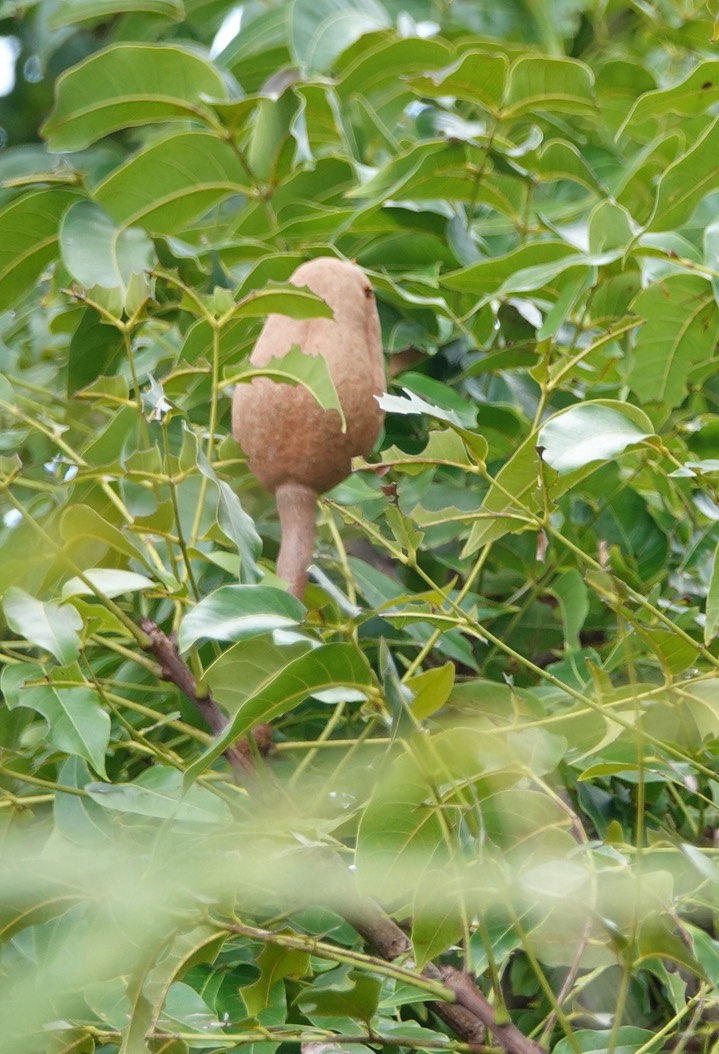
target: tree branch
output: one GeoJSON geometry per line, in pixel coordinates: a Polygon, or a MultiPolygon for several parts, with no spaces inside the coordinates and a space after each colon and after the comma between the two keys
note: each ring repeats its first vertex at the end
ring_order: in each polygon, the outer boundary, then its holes
{"type": "MultiPolygon", "coordinates": [[[[149,642],[144,649],[152,653],[160,665],[162,678],[175,684],[192,703],[209,728],[215,735],[219,735],[230,721],[208,692],[198,692],[197,683],[191,671],[182,658],[175,643],[151,619],[142,619],[141,629],[147,636],[149,642]]],[[[255,774],[255,768],[251,746],[246,738],[224,750],[224,754],[230,763],[236,783],[245,782],[255,774]]],[[[263,723],[250,732],[261,756],[268,754],[271,742],[271,727],[263,723]]]]}

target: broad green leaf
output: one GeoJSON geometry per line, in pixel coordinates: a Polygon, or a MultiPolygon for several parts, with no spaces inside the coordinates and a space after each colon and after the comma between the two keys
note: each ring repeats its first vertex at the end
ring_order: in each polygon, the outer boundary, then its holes
{"type": "Polygon", "coordinates": [[[183,15],[182,0],[60,0],[49,17],[48,23],[51,30],[88,21],[105,21],[114,16],[134,12],[142,12],[165,18],[172,21],[180,21],[183,15]]]}
{"type": "Polygon", "coordinates": [[[41,130],[52,151],[78,150],[115,131],[159,121],[197,119],[210,123],[209,110],[200,102],[203,94],[220,99],[227,97],[225,83],[219,71],[195,51],[175,45],[159,44],[118,43],[94,54],[60,76],[57,82],[55,108],[41,130]]]}
{"type": "Polygon", "coordinates": [[[689,115],[703,112],[719,101],[719,60],[714,59],[702,62],[681,82],[671,87],[648,91],[638,98],[627,115],[619,134],[621,134],[650,118],[663,116],[667,113],[689,115]]]}
{"type": "Polygon", "coordinates": [[[117,223],[127,226],[140,225],[157,234],[175,234],[183,230],[191,221],[204,214],[225,198],[246,192],[248,188],[248,178],[246,169],[228,144],[212,133],[196,131],[179,133],[154,143],[131,158],[96,187],[95,198],[117,223]]]}
{"type": "Polygon", "coordinates": [[[76,610],[70,605],[60,605],[50,601],[39,601],[19,588],[13,587],[7,591],[3,603],[4,612],[9,626],[14,632],[36,645],[50,652],[61,666],[66,666],[78,657],[80,645],[79,631],[82,627],[82,619],[76,610]]]}
{"type": "Polygon", "coordinates": [[[323,973],[310,984],[303,988],[297,998],[296,1002],[301,1011],[314,1024],[333,1030],[349,1030],[358,1021],[365,1025],[374,1019],[381,990],[381,980],[358,969],[353,969],[346,965],[341,965],[333,970],[323,973]]]}
{"type": "Polygon", "coordinates": [[[589,66],[572,59],[527,55],[516,60],[510,68],[505,98],[502,110],[503,117],[507,119],[543,111],[591,116],[598,112],[593,89],[593,76],[589,66]]]}
{"type": "Polygon", "coordinates": [[[719,335],[719,310],[710,284],[699,276],[680,274],[673,275],[641,291],[631,308],[647,320],[639,330],[630,361],[627,382],[640,399],[665,403],[676,407],[686,396],[688,379],[692,368],[711,360],[719,335]]]}
{"type": "Polygon", "coordinates": [[[285,591],[266,586],[250,585],[227,585],[219,588],[202,599],[184,618],[181,624],[178,643],[181,651],[185,651],[201,639],[235,641],[276,629],[293,627],[304,620],[306,612],[303,604],[285,591]]]}
{"type": "Polygon", "coordinates": [[[137,228],[117,228],[104,210],[91,201],[80,201],[72,205],[64,217],[60,229],[60,246],[63,262],[75,280],[85,287],[121,288],[124,298],[133,275],[142,276],[153,265],[154,247],[144,231],[137,228]]]}
{"type": "Polygon", "coordinates": [[[448,67],[422,77],[413,78],[408,82],[411,89],[423,97],[451,96],[483,107],[497,115],[501,107],[508,67],[508,59],[502,54],[470,49],[457,62],[448,67]]]}
{"type": "MultiPolygon", "coordinates": [[[[108,568],[95,568],[84,571],[84,575],[101,594],[110,598],[118,597],[127,593],[143,591],[147,589],[156,589],[158,584],[146,576],[138,573],[120,569],[108,568]]],[[[79,595],[93,595],[91,588],[79,578],[75,577],[66,582],[62,590],[63,599],[79,595]]]]}
{"type": "Polygon", "coordinates": [[[3,690],[8,707],[22,706],[40,713],[47,723],[47,735],[49,743],[58,750],[84,758],[100,776],[105,776],[105,758],[110,736],[110,718],[100,704],[96,691],[89,687],[65,687],[61,680],[44,680],[40,683],[29,683],[37,677],[38,667],[28,664],[5,668],[2,680],[3,690]]]}
{"type": "Polygon", "coordinates": [[[589,612],[589,603],[587,587],[579,571],[575,568],[571,568],[557,578],[552,587],[552,591],[559,601],[564,627],[565,642],[567,649],[578,649],[580,645],[579,635],[589,612]]]}
{"type": "MultiPolygon", "coordinates": [[[[270,671],[265,680],[250,697],[245,696],[241,679],[241,668],[233,667],[233,678],[241,703],[229,725],[217,739],[211,748],[186,770],[186,780],[191,781],[201,774],[224,749],[258,723],[271,721],[287,712],[315,692],[342,686],[366,693],[372,682],[371,671],[364,657],[353,645],[332,642],[312,650],[291,660],[283,669],[270,671]]],[[[210,668],[206,675],[207,682],[214,693],[217,681],[222,679],[223,667],[232,662],[236,645],[210,668]]],[[[224,693],[231,692],[228,685],[224,693]]],[[[222,703],[223,692],[218,697],[222,703]]]]}
{"type": "Polygon", "coordinates": [[[289,6],[289,27],[291,47],[296,62],[307,71],[329,72],[336,57],[361,36],[372,31],[389,27],[391,23],[387,12],[378,0],[364,0],[360,6],[352,0],[314,0],[310,3],[305,0],[293,0],[289,6]]]}
{"type": "Polygon", "coordinates": [[[64,189],[54,188],[33,191],[14,200],[0,211],[0,312],[15,304],[36,281],[44,268],[56,258],[61,216],[78,197],[76,192],[64,189]]]}
{"type": "Polygon", "coordinates": [[[716,160],[719,147],[719,118],[717,118],[702,135],[689,151],[678,158],[661,176],[657,188],[654,209],[647,230],[675,230],[683,225],[703,198],[719,186],[719,167],[716,160]]]}
{"type": "Polygon", "coordinates": [[[645,416],[633,406],[628,414],[617,408],[597,403],[587,402],[575,405],[556,415],[538,430],[537,442],[542,449],[542,459],[559,473],[567,473],[599,461],[608,462],[654,435],[654,430],[647,418],[643,425],[636,420],[645,416]]]}
{"type": "Polygon", "coordinates": [[[462,932],[462,927],[459,898],[453,895],[450,888],[451,882],[447,869],[443,869],[438,872],[428,874],[425,888],[420,887],[415,894],[412,909],[412,927],[411,938],[418,970],[422,969],[430,960],[444,953],[458,941],[462,932]],[[437,888],[443,889],[443,897],[437,897],[437,888]]]}
{"type": "Polygon", "coordinates": [[[230,815],[226,804],[217,796],[205,788],[197,787],[183,788],[182,772],[159,764],[143,772],[133,783],[90,783],[84,787],[94,800],[104,808],[116,811],[161,819],[169,819],[200,824],[214,824],[227,821],[230,815]]]}

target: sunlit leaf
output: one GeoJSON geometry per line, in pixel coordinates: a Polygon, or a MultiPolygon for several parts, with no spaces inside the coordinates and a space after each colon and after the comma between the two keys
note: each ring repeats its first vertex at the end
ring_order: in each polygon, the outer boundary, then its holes
{"type": "Polygon", "coordinates": [[[67,665],[77,657],[80,645],[79,631],[82,627],[82,619],[71,605],[60,605],[50,601],[40,601],[18,588],[12,588],[6,593],[3,603],[5,616],[11,629],[52,654],[60,665],[67,665]]]}

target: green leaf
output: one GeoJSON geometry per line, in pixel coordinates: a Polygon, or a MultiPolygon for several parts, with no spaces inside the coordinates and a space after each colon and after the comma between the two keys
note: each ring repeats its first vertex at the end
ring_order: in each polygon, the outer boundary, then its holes
{"type": "Polygon", "coordinates": [[[92,55],[60,76],[57,82],[55,108],[41,130],[53,152],[78,150],[115,131],[159,121],[197,119],[210,123],[211,113],[200,101],[201,94],[222,99],[227,97],[225,83],[219,71],[195,51],[170,44],[153,45],[132,43],[118,43],[92,55]]]}
{"type": "Polygon", "coordinates": [[[175,22],[180,21],[183,15],[182,0],[61,0],[54,8],[48,20],[49,29],[54,30],[88,21],[106,21],[114,16],[132,12],[141,12],[165,18],[175,22]]]}
{"type": "Polygon", "coordinates": [[[65,509],[60,520],[60,532],[65,543],[82,542],[90,538],[94,543],[98,541],[131,559],[139,560],[149,566],[141,549],[135,545],[133,538],[107,521],[93,508],[85,504],[72,504],[65,509]]]}
{"type": "Polygon", "coordinates": [[[16,199],[0,211],[0,310],[4,310],[16,303],[36,281],[41,272],[57,255],[58,232],[61,217],[69,205],[77,200],[78,194],[69,190],[54,188],[33,191],[16,199]]]}
{"type": "Polygon", "coordinates": [[[719,61],[715,59],[702,62],[682,81],[669,88],[647,91],[638,98],[630,110],[619,133],[619,135],[650,118],[661,117],[667,113],[688,115],[700,113],[715,105],[719,100],[719,61]]]}
{"type": "Polygon", "coordinates": [[[310,973],[310,956],[308,952],[267,944],[257,958],[256,963],[261,972],[257,981],[250,985],[243,987],[241,993],[248,1013],[252,1018],[268,1006],[270,1001],[270,991],[277,982],[287,977],[299,979],[310,973]]]}
{"type": "Polygon", "coordinates": [[[296,62],[306,70],[324,72],[328,71],[337,57],[361,36],[372,31],[389,27],[391,23],[387,12],[377,0],[366,0],[359,6],[352,0],[312,0],[311,4],[303,0],[293,0],[289,8],[289,26],[291,49],[296,62]]]}
{"type": "Polygon", "coordinates": [[[710,283],[696,275],[676,274],[641,291],[631,308],[647,320],[638,333],[626,381],[641,400],[658,401],[673,406],[679,405],[687,394],[687,384],[692,367],[712,359],[719,334],[719,312],[710,283]]]}
{"type": "Polygon", "coordinates": [[[719,186],[719,167],[716,162],[717,154],[717,133],[719,129],[719,117],[706,130],[689,151],[680,156],[662,175],[658,183],[653,214],[647,226],[647,230],[660,230],[671,231],[681,227],[704,197],[719,186]]]}
{"type": "Polygon", "coordinates": [[[540,428],[537,439],[542,451],[542,459],[559,473],[566,473],[597,462],[608,462],[654,435],[654,431],[648,419],[634,407],[630,407],[627,412],[617,404],[613,407],[598,403],[587,402],[575,405],[556,415],[540,428]]]}
{"type": "Polygon", "coordinates": [[[408,86],[419,95],[426,97],[451,96],[483,107],[497,115],[501,106],[509,63],[503,54],[477,50],[469,50],[456,62],[450,66],[427,75],[409,80],[408,86]]]}
{"type": "Polygon", "coordinates": [[[439,710],[447,701],[454,685],[455,675],[455,665],[451,662],[447,662],[443,666],[432,668],[412,677],[403,683],[412,693],[412,698],[409,705],[415,717],[419,720],[423,720],[439,710]]]}
{"type": "MultiPolygon", "coordinates": [[[[538,528],[534,518],[540,502],[539,483],[541,472],[538,458],[539,432],[533,432],[519,447],[497,474],[479,509],[479,516],[470,533],[463,551],[463,556],[469,555],[485,544],[508,533],[538,528]]],[[[547,461],[544,480],[553,501],[558,498],[592,471],[593,462],[587,461],[581,467],[553,476],[555,472],[547,461]]],[[[611,400],[594,400],[591,406],[605,406],[622,414],[640,430],[651,433],[651,425],[643,411],[630,405],[611,400]]],[[[543,428],[551,424],[555,418],[550,418],[543,428]]],[[[558,418],[566,411],[559,411],[558,418]]]]}
{"type": "Polygon", "coordinates": [[[105,758],[110,736],[110,718],[100,705],[95,690],[89,687],[64,687],[61,680],[26,683],[37,677],[38,667],[28,664],[4,668],[2,676],[3,691],[9,709],[19,706],[31,709],[42,715],[47,723],[47,735],[49,743],[58,750],[84,758],[100,776],[105,776],[105,758]]]}
{"type": "Polygon", "coordinates": [[[216,740],[212,747],[187,769],[186,780],[191,781],[201,774],[224,749],[258,723],[271,721],[287,712],[315,692],[342,686],[366,693],[372,682],[370,668],[361,653],[351,644],[332,643],[321,646],[293,659],[279,671],[272,670],[249,698],[244,695],[240,670],[234,662],[233,654],[239,645],[224,654],[207,672],[206,680],[214,694],[228,662],[233,667],[232,680],[241,702],[231,723],[216,740]]]}
{"type": "Polygon", "coordinates": [[[307,287],[299,287],[289,283],[269,283],[265,288],[250,292],[237,303],[230,316],[231,320],[250,318],[263,318],[272,313],[284,315],[296,319],[333,318],[333,311],[325,301],[307,287]]]}
{"type": "Polygon", "coordinates": [[[157,234],[175,234],[181,231],[192,221],[229,196],[246,192],[249,188],[246,169],[228,144],[212,133],[196,131],[176,134],[154,143],[131,158],[102,181],[95,189],[95,198],[117,223],[127,226],[140,225],[157,234]]]}
{"type": "Polygon", "coordinates": [[[594,96],[592,72],[588,66],[576,60],[528,55],[515,60],[510,69],[502,116],[507,119],[543,111],[594,116],[598,110],[594,96]]]}
{"type": "Polygon", "coordinates": [[[156,765],[141,774],[133,783],[88,783],[85,789],[95,801],[104,808],[116,811],[161,819],[170,819],[204,825],[226,822],[230,815],[227,805],[217,796],[205,788],[197,787],[184,788],[181,771],[160,765],[156,765]]]}
{"type": "Polygon", "coordinates": [[[302,622],[306,614],[304,606],[299,600],[282,590],[266,586],[250,585],[227,585],[219,588],[202,599],[184,618],[180,627],[178,644],[181,651],[186,651],[200,639],[235,641],[276,629],[293,627],[302,622]]]}
{"type": "Polygon", "coordinates": [[[50,601],[44,602],[36,599],[17,587],[11,587],[6,593],[3,603],[5,614],[9,627],[16,633],[36,645],[50,652],[61,666],[65,666],[75,660],[79,654],[80,642],[79,632],[82,627],[82,619],[76,610],[70,605],[59,605],[50,601]]]}
{"type": "Polygon", "coordinates": [[[704,633],[704,641],[707,646],[714,638],[719,630],[719,544],[713,553],[711,573],[707,594],[704,633]]]}
{"type": "Polygon", "coordinates": [[[547,241],[543,242],[531,242],[505,255],[491,258],[442,276],[441,283],[447,288],[471,294],[477,297],[487,298],[498,291],[505,282],[510,280],[519,272],[550,265],[554,262],[566,261],[579,255],[572,247],[561,241],[547,241]]]}
{"type": "Polygon", "coordinates": [[[153,265],[154,247],[144,231],[135,228],[118,229],[104,210],[91,201],[80,201],[72,205],[63,218],[60,230],[60,248],[63,262],[75,280],[85,287],[99,286],[107,289],[120,288],[125,297],[133,275],[141,275],[153,265]]]}
{"type": "MultiPolygon", "coordinates": [[[[157,583],[142,574],[121,569],[107,568],[96,568],[86,570],[82,573],[102,595],[112,598],[132,592],[139,592],[148,589],[157,589],[157,583]]],[[[75,577],[64,584],[62,591],[63,600],[72,596],[83,595],[93,595],[92,589],[79,578],[75,577]]]]}
{"type": "Polygon", "coordinates": [[[360,887],[375,895],[380,874],[384,898],[407,897],[407,872],[435,870],[446,863],[443,825],[434,802],[427,776],[413,755],[403,754],[393,760],[389,770],[375,789],[361,819],[357,837],[356,863],[360,887]]]}

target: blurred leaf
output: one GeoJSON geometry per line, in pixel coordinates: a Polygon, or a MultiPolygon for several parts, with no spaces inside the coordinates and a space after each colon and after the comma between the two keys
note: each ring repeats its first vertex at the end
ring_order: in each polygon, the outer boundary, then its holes
{"type": "Polygon", "coordinates": [[[144,232],[136,228],[117,229],[110,218],[100,207],[89,201],[80,201],[71,206],[63,218],[60,230],[60,248],[63,261],[73,277],[82,285],[88,288],[97,285],[107,289],[120,288],[126,295],[133,275],[144,277],[146,271],[152,266],[154,251],[151,241],[144,232]]]}
{"type": "MultiPolygon", "coordinates": [[[[86,569],[83,574],[96,589],[106,597],[113,598],[128,593],[157,588],[157,584],[144,575],[134,572],[119,569],[105,568],[86,569]]],[[[79,578],[72,578],[65,583],[62,590],[63,599],[77,595],[93,595],[89,586],[79,578]]]]}
{"type": "Polygon", "coordinates": [[[49,20],[50,28],[54,30],[67,26],[92,20],[105,20],[115,15],[124,14],[131,11],[144,12],[163,17],[172,21],[178,21],[182,18],[183,12],[181,0],[62,0],[54,9],[49,20]]]}

